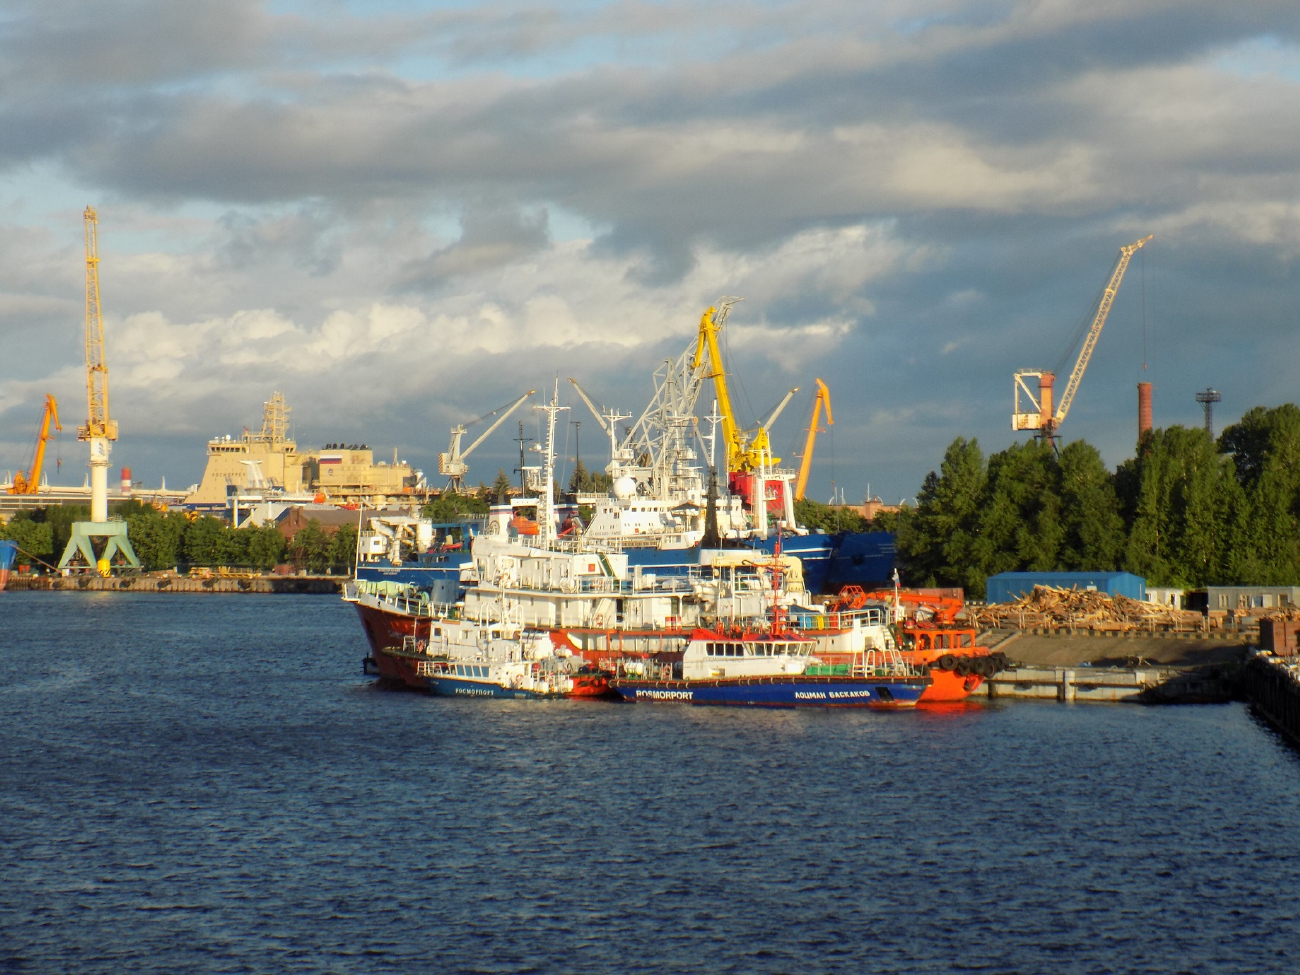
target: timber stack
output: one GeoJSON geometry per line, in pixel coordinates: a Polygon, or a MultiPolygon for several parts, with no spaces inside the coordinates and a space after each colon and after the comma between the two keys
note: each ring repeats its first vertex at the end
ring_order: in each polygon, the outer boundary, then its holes
{"type": "Polygon", "coordinates": [[[999,628],[1024,629],[1078,629],[1100,632],[1166,631],[1189,631],[1203,629],[1208,625],[1206,619],[1200,612],[1179,610],[1172,607],[1097,591],[1035,586],[1033,591],[1010,603],[968,608],[967,613],[974,625],[987,629],[999,628]]]}

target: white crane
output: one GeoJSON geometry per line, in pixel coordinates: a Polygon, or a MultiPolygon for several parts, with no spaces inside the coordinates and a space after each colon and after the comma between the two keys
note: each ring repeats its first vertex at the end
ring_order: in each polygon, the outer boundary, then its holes
{"type": "Polygon", "coordinates": [[[449,478],[446,489],[459,493],[464,490],[464,478],[469,469],[464,460],[521,405],[531,396],[535,394],[537,390],[530,390],[513,402],[476,419],[467,425],[457,424],[451,428],[451,438],[448,450],[438,455],[439,473],[449,478]],[[466,449],[462,452],[460,446],[462,437],[467,431],[467,427],[477,424],[500,413],[495,421],[466,449]]]}
{"type": "Polygon", "coordinates": [[[1055,443],[1056,432],[1068,413],[1132,255],[1153,238],[1149,235],[1133,243],[1121,247],[1119,256],[1099,299],[1091,324],[1059,405],[1053,411],[1053,390],[1056,373],[1042,370],[1019,370],[1014,375],[1014,398],[1012,429],[1037,431],[1037,436],[1055,443]],[[1023,381],[1030,377],[1038,379],[1038,395],[1023,381]],[[1023,393],[1033,408],[1022,410],[1020,398],[1023,393]]]}

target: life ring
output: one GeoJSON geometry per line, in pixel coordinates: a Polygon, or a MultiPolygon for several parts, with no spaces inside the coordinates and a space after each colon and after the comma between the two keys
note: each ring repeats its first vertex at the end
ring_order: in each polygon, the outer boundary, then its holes
{"type": "Polygon", "coordinates": [[[524,680],[522,673],[516,673],[511,680],[512,685],[516,688],[522,687],[524,680]]]}

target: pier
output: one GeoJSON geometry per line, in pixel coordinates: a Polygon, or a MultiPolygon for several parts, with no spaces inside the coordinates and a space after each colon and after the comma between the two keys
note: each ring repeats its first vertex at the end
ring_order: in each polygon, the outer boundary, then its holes
{"type": "Polygon", "coordinates": [[[323,594],[338,594],[347,580],[342,576],[302,576],[204,577],[169,575],[132,575],[106,578],[93,575],[62,576],[26,575],[15,574],[10,576],[6,587],[8,591],[62,591],[172,593],[323,594]]]}

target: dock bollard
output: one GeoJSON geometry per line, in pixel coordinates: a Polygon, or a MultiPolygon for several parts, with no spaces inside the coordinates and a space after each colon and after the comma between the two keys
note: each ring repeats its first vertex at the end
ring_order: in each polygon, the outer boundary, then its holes
{"type": "Polygon", "coordinates": [[[1062,702],[1074,702],[1076,698],[1075,673],[1073,670],[1066,670],[1062,672],[1061,683],[1058,694],[1058,700],[1062,702]]]}

